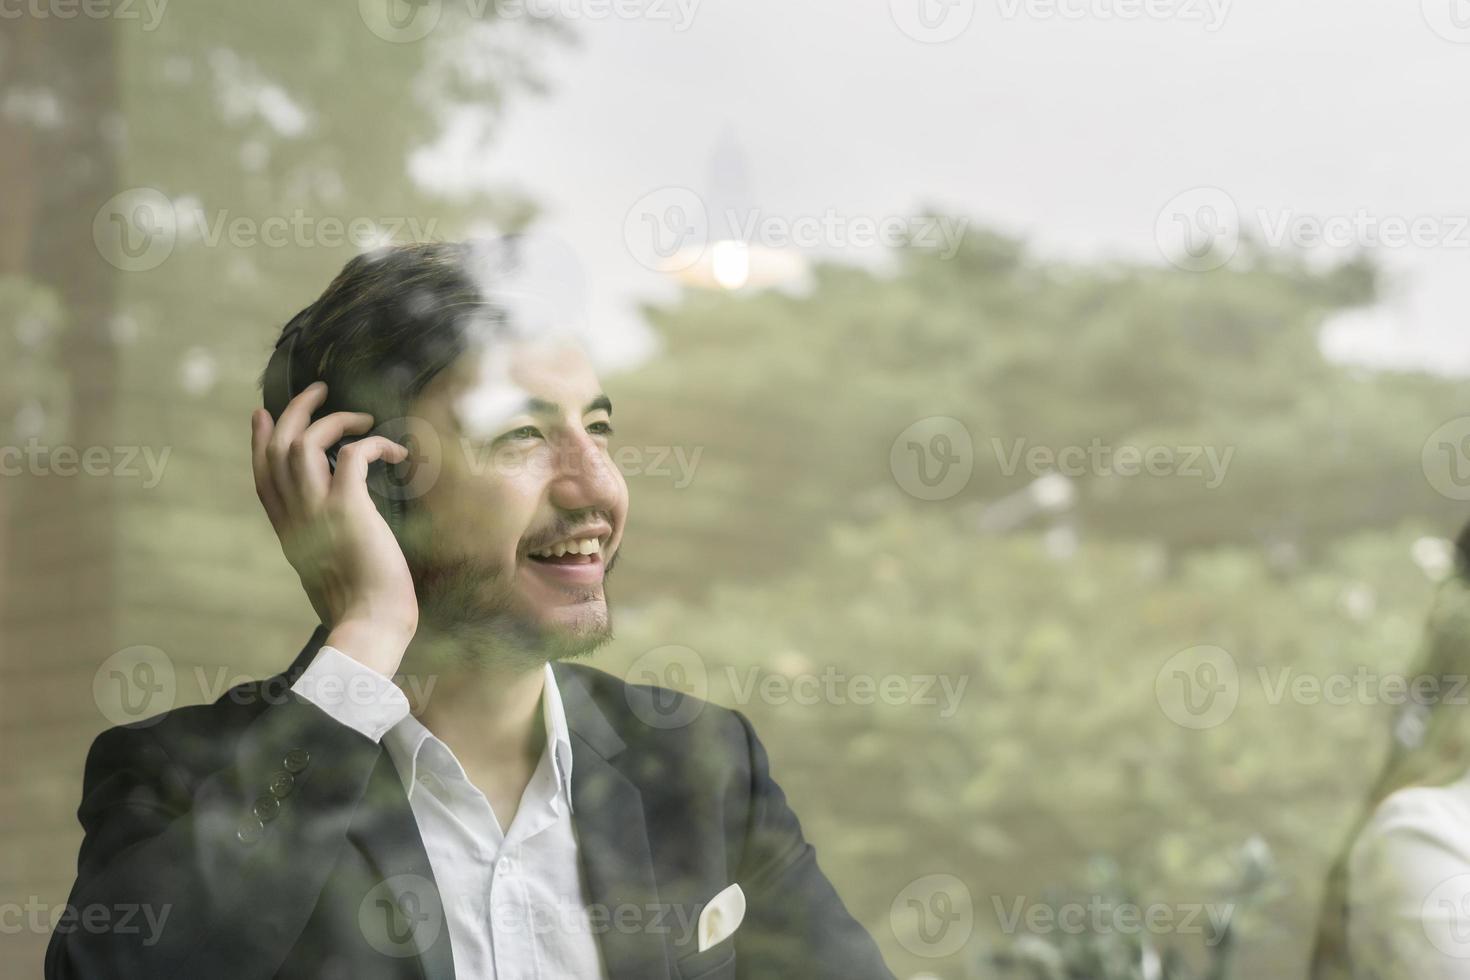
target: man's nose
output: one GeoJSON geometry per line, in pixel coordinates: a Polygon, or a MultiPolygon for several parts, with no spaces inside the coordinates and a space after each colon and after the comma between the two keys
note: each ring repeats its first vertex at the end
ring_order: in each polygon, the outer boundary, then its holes
{"type": "Polygon", "coordinates": [[[576,433],[559,442],[555,450],[554,467],[550,489],[551,503],[564,510],[591,508],[611,510],[619,499],[621,482],[618,473],[600,445],[584,433],[576,433]]]}

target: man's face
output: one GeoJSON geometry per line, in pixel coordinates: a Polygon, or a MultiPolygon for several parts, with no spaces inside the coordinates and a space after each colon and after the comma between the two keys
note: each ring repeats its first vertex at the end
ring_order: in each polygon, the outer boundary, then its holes
{"type": "Polygon", "coordinates": [[[436,478],[410,505],[411,521],[427,519],[428,533],[408,548],[425,620],[442,628],[492,633],[505,648],[525,650],[536,660],[586,654],[611,637],[611,622],[603,581],[618,552],[628,508],[628,485],[610,458],[611,407],[584,351],[571,343],[520,341],[466,354],[437,377],[414,404],[411,413],[428,424],[440,445],[422,447],[425,465],[439,464],[436,478]]]}

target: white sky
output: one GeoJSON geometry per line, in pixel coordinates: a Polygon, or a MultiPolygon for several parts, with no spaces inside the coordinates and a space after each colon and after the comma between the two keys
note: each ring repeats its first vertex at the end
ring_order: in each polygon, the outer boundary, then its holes
{"type": "MultiPolygon", "coordinates": [[[[624,233],[630,207],[660,187],[686,187],[713,201],[712,158],[722,139],[738,144],[750,178],[743,206],[780,219],[832,212],[844,218],[905,216],[928,204],[1022,235],[1047,255],[1120,255],[1164,262],[1155,231],[1163,207],[1180,192],[1203,186],[1224,190],[1248,229],[1290,218],[1366,215],[1371,228],[1386,220],[1428,218],[1431,247],[1368,245],[1393,274],[1390,295],[1381,308],[1347,317],[1329,332],[1329,350],[1352,359],[1470,373],[1470,331],[1462,327],[1470,286],[1470,207],[1470,99],[1470,0],[802,0],[618,0],[650,12],[641,19],[589,16],[598,0],[545,0],[558,5],[581,40],[545,65],[551,96],[519,99],[486,153],[454,130],[415,162],[414,175],[441,185],[521,186],[547,209],[544,229],[574,244],[586,263],[595,320],[629,338],[637,300],[668,295],[668,280],[640,264],[624,233]],[[924,43],[906,34],[922,2],[940,31],[969,25],[946,43],[924,43]],[[1127,4],[1148,2],[1160,15],[1122,19],[1127,4]],[[681,32],[678,1],[693,19],[681,32]]],[[[863,262],[877,253],[832,242],[824,249],[863,262]]],[[[1322,256],[1348,254],[1344,248],[1318,248],[1322,256]]]]}

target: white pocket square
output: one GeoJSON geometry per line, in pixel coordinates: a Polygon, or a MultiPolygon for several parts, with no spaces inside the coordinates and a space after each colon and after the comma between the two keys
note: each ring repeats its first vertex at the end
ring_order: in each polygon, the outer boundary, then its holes
{"type": "Polygon", "coordinates": [[[703,952],[732,935],[741,923],[746,909],[746,902],[744,894],[738,883],[732,883],[714,896],[701,911],[697,922],[698,952],[703,952]]]}

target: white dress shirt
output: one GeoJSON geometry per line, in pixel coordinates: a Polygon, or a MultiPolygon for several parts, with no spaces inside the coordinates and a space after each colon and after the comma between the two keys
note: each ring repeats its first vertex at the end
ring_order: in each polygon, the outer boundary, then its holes
{"type": "Polygon", "coordinates": [[[508,830],[503,829],[485,795],[471,783],[450,748],[413,717],[405,694],[389,679],[330,646],[323,646],[291,689],[336,719],[384,746],[401,777],[440,892],[457,975],[466,978],[602,978],[606,976],[582,889],[571,803],[572,753],[563,707],[553,671],[547,664],[541,705],[547,743],[508,830]]]}
{"type": "Polygon", "coordinates": [[[1444,786],[1416,786],[1392,793],[1378,807],[1352,847],[1348,867],[1348,949],[1355,977],[1424,980],[1470,980],[1470,775],[1444,786]]]}

